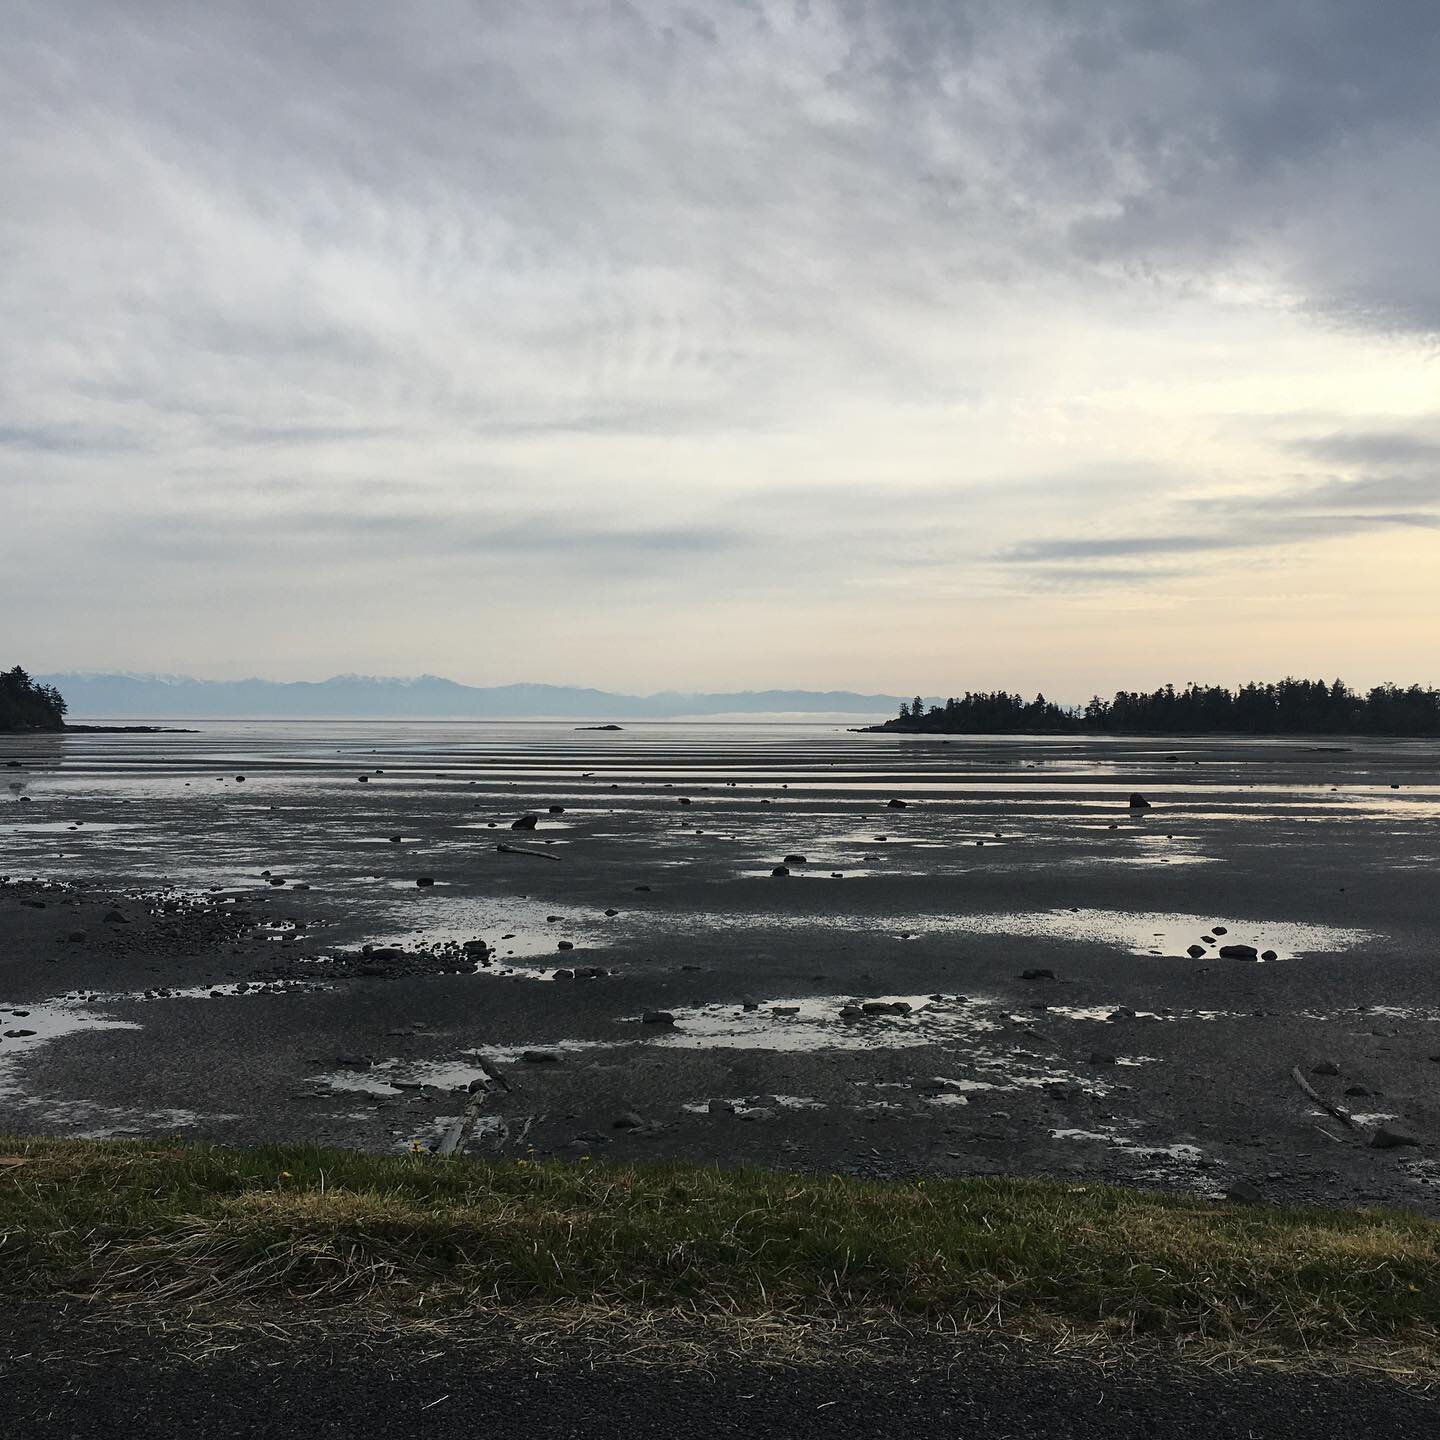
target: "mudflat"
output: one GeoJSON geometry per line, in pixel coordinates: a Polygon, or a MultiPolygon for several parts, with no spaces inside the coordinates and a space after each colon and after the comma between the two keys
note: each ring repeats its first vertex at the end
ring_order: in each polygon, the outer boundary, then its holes
{"type": "Polygon", "coordinates": [[[206,723],[196,734],[90,733],[0,739],[0,1130],[15,1134],[186,1135],[230,1143],[301,1139],[379,1151],[440,1144],[471,1110],[470,1153],[626,1160],[665,1157],[868,1175],[1051,1175],[1295,1203],[1400,1205],[1440,1214],[1440,745],[1421,741],[905,737],[819,725],[522,725],[206,723]]]}

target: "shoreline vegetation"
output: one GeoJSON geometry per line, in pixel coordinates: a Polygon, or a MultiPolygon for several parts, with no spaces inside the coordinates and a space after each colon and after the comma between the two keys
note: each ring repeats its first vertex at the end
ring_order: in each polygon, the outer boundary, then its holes
{"type": "Polygon", "coordinates": [[[500,1316],[525,1306],[599,1306],[621,1321],[652,1322],[657,1313],[738,1320],[872,1321],[877,1317],[914,1336],[955,1330],[1059,1333],[1100,1342],[1152,1341],[1305,1361],[1403,1355],[1406,1368],[1432,1369],[1440,1330],[1440,1224],[1406,1212],[1284,1209],[1124,1190],[1103,1185],[1004,1179],[873,1181],[669,1163],[638,1166],[386,1156],[294,1144],[231,1150],[175,1140],[112,1141],[0,1138],[0,1234],[12,1301],[83,1297],[97,1306],[247,1307],[279,1322],[287,1308],[364,1315],[388,1325],[500,1316]]]}
{"type": "Polygon", "coordinates": [[[65,729],[66,702],[57,689],[34,681],[19,665],[0,673],[0,733],[57,732],[65,729]]]}
{"type": "Polygon", "coordinates": [[[865,729],[869,732],[964,734],[1232,735],[1267,736],[1355,734],[1359,735],[1431,737],[1440,735],[1440,689],[1382,684],[1361,693],[1337,679],[1330,683],[1289,677],[1279,682],[1247,684],[1236,690],[1190,683],[1180,690],[1171,684],[1150,692],[1117,692],[1109,701],[1095,695],[1084,707],[1064,707],[1039,694],[1031,701],[1004,691],[970,692],[927,707],[918,695],[893,719],[865,729]]]}

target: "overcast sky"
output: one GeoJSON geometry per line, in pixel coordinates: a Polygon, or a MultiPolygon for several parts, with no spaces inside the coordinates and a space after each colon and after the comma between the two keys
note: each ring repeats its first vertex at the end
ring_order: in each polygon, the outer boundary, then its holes
{"type": "Polygon", "coordinates": [[[1355,681],[1440,679],[1440,12],[1435,0],[696,0],[349,0],[0,0],[0,664],[284,677],[435,672],[474,683],[539,680],[623,689],[807,686],[937,692],[998,685],[1072,698],[1119,685],[1337,672],[1355,681]]]}

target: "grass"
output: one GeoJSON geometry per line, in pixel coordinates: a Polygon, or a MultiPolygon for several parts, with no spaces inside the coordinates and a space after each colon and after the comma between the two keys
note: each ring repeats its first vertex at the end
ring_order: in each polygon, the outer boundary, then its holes
{"type": "Polygon", "coordinates": [[[882,1182],[660,1164],[633,1167],[389,1157],[295,1145],[232,1150],[174,1143],[0,1139],[0,1274],[12,1299],[76,1296],[129,1305],[263,1307],[273,1314],[359,1308],[388,1322],[546,1306],[622,1315],[797,1316],[828,1323],[881,1315],[903,1329],[1052,1330],[1115,1341],[1144,1336],[1278,1354],[1406,1353],[1408,1365],[1429,1368],[1440,1350],[1440,1225],[1412,1214],[1236,1207],[1099,1186],[1013,1180],[882,1182]]]}

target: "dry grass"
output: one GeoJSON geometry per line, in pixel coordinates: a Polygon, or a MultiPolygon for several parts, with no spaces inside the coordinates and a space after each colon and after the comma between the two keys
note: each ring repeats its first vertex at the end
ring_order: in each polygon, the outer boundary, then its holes
{"type": "Polygon", "coordinates": [[[672,1165],[624,1167],[433,1160],[292,1147],[238,1150],[118,1142],[0,1141],[0,1187],[0,1267],[16,1296],[84,1295],[108,1305],[143,1303],[155,1315],[266,1317],[266,1323],[402,1324],[472,1330],[503,1323],[550,1345],[603,1336],[608,1354],[684,1345],[739,1354],[866,1353],[890,1337],[974,1332],[1039,1334],[1069,1347],[1156,1341],[1199,1355],[1357,1363],[1418,1373],[1434,1370],[1440,1346],[1440,1226],[1412,1214],[1233,1207],[1094,1186],[1022,1181],[873,1182],[672,1165]]]}

